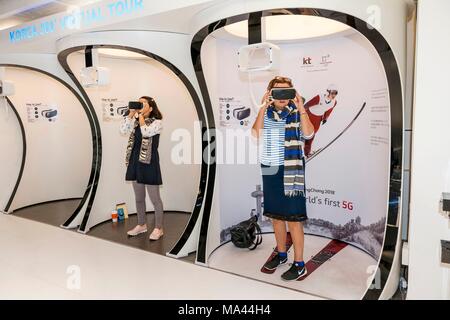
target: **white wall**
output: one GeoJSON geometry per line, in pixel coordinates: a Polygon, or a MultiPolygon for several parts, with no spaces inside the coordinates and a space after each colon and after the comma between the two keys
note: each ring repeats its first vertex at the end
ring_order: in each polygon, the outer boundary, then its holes
{"type": "Polygon", "coordinates": [[[2,150],[2,158],[0,168],[0,210],[4,209],[11,196],[14,187],[18,178],[22,160],[23,149],[21,128],[17,117],[9,105],[6,100],[0,100],[0,150],[2,150]]]}
{"type": "MultiPolygon", "coordinates": [[[[17,91],[10,99],[16,108],[23,122],[25,129],[27,146],[26,161],[22,179],[11,207],[12,210],[29,205],[42,202],[68,198],[81,198],[86,190],[92,161],[92,141],[87,117],[78,99],[63,85],[49,76],[37,72],[19,68],[6,68],[6,78],[14,82],[17,91]],[[40,103],[58,106],[58,119],[53,123],[43,121],[28,123],[27,108],[26,103],[40,103]]],[[[9,132],[7,138],[17,140],[19,132],[9,132]]],[[[21,161],[17,161],[16,165],[20,167],[21,161]]]]}
{"type": "MultiPolygon", "coordinates": [[[[128,136],[122,136],[119,131],[120,120],[107,121],[103,120],[102,98],[117,98],[126,103],[131,100],[136,101],[142,96],[149,96],[154,97],[163,115],[163,130],[160,137],[159,149],[161,169],[163,184],[161,188],[161,195],[164,205],[164,210],[168,211],[173,210],[191,212],[194,207],[199,185],[200,169],[200,164],[176,164],[171,157],[173,148],[177,145],[179,141],[172,141],[172,135],[177,130],[185,130],[194,140],[194,128],[197,124],[198,118],[192,98],[181,80],[169,69],[159,62],[149,58],[137,59],[112,58],[100,55],[100,65],[109,68],[111,75],[110,85],[103,87],[87,88],[86,91],[93,105],[100,123],[102,138],[102,158],[100,180],[91,214],[89,218],[88,227],[92,227],[99,223],[110,219],[110,213],[117,203],[126,202],[131,213],[136,212],[133,192],[131,183],[125,181],[125,154],[128,136]]],[[[84,66],[84,54],[74,53],[69,56],[69,64],[75,75],[79,77],[81,67],[84,66]]],[[[154,210],[147,196],[147,211],[154,210]]]]}
{"type": "Polygon", "coordinates": [[[411,192],[409,238],[409,280],[408,299],[450,299],[450,282],[449,278],[450,266],[440,264],[440,239],[450,240],[450,221],[439,209],[439,202],[442,192],[450,192],[450,127],[448,123],[450,116],[450,105],[445,98],[448,94],[450,83],[449,79],[450,65],[448,58],[450,54],[450,21],[447,16],[450,11],[450,2],[446,0],[438,0],[430,1],[418,0],[418,7],[415,88],[415,100],[413,120],[413,132],[411,178],[411,192]]]}

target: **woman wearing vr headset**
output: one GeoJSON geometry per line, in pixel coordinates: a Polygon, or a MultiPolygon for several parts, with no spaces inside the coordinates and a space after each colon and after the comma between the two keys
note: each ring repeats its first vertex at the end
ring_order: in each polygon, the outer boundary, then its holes
{"type": "Polygon", "coordinates": [[[281,275],[283,280],[296,280],[306,275],[307,272],[303,258],[304,242],[303,221],[307,220],[306,207],[304,172],[305,174],[304,147],[305,139],[311,139],[314,135],[314,128],[305,109],[302,97],[295,90],[291,79],[284,77],[276,77],[269,82],[265,95],[262,100],[262,104],[252,129],[253,133],[259,138],[263,137],[263,151],[260,159],[262,172],[264,200],[264,215],[272,219],[277,247],[276,254],[263,267],[268,270],[275,270],[278,266],[286,263],[288,261],[286,243],[287,236],[286,221],[292,238],[294,249],[294,260],[291,267],[281,275]]]}
{"type": "Polygon", "coordinates": [[[121,134],[130,134],[126,154],[126,181],[132,181],[132,183],[135,195],[138,223],[136,227],[126,233],[130,236],[135,236],[139,234],[147,232],[147,225],[145,201],[145,190],[147,190],[155,210],[155,226],[149,238],[151,240],[158,240],[163,234],[163,204],[160,196],[160,192],[159,188],[162,184],[162,180],[159,159],[158,149],[160,133],[162,129],[162,115],[154,99],[147,96],[143,96],[138,101],[143,104],[141,109],[130,109],[129,114],[125,118],[120,128],[121,134]]]}

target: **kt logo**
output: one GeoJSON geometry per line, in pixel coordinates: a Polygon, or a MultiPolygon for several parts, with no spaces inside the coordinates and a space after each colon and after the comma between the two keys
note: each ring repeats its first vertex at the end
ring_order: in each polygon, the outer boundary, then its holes
{"type": "Polygon", "coordinates": [[[311,57],[303,57],[303,65],[311,65],[311,59],[312,61],[311,57]]]}

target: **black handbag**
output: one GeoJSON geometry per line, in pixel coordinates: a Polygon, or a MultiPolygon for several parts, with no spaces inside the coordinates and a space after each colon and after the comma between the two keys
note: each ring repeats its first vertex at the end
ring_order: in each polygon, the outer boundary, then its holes
{"type": "Polygon", "coordinates": [[[250,217],[250,219],[243,221],[236,225],[232,226],[230,230],[231,238],[232,243],[237,247],[242,248],[247,248],[250,250],[254,250],[262,242],[261,229],[257,222],[257,215],[250,217]]]}

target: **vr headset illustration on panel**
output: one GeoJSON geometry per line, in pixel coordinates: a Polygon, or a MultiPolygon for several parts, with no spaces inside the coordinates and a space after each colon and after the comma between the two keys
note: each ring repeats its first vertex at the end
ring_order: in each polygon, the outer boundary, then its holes
{"type": "Polygon", "coordinates": [[[43,117],[48,119],[51,120],[57,116],[58,112],[56,109],[47,109],[40,112],[43,117]]]}
{"type": "Polygon", "coordinates": [[[121,116],[127,116],[129,112],[128,110],[129,110],[127,106],[122,106],[124,107],[118,107],[117,110],[117,114],[121,116]]]}
{"type": "Polygon", "coordinates": [[[240,107],[233,110],[233,115],[236,119],[241,120],[245,119],[245,118],[249,117],[250,113],[250,108],[242,107],[240,107]]]}

